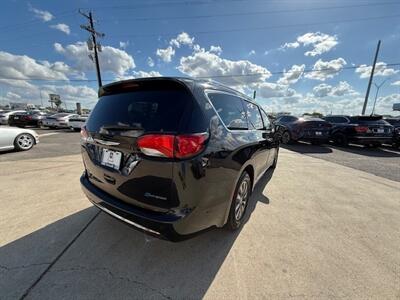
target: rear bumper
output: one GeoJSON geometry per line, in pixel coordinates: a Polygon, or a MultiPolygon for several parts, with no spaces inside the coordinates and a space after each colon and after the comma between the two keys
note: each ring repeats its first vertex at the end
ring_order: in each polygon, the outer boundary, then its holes
{"type": "Polygon", "coordinates": [[[393,137],[390,136],[386,137],[378,137],[376,136],[374,137],[355,136],[353,137],[349,140],[358,144],[362,144],[381,143],[390,143],[393,141],[393,137]]]}
{"type": "Polygon", "coordinates": [[[85,171],[80,180],[82,189],[92,204],[111,216],[132,226],[136,229],[150,235],[175,242],[187,239],[193,236],[193,234],[187,235],[179,235],[174,228],[174,224],[180,221],[185,216],[179,216],[171,214],[152,212],[146,211],[142,209],[125,203],[106,193],[92,184],[88,179],[85,171]]]}

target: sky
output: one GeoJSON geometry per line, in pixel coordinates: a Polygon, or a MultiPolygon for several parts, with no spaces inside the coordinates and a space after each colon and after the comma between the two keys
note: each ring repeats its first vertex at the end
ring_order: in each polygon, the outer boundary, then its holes
{"type": "Polygon", "coordinates": [[[57,93],[70,109],[79,101],[85,108],[92,108],[97,102],[97,85],[95,67],[86,44],[90,34],[79,27],[88,20],[78,13],[79,9],[87,13],[90,9],[94,16],[96,30],[105,34],[99,41],[103,47],[99,56],[103,83],[132,78],[155,76],[182,76],[216,80],[249,95],[256,91],[256,100],[269,112],[289,111],[295,114],[317,111],[327,114],[359,114],[362,108],[377,42],[382,42],[367,112],[371,112],[377,89],[375,85],[380,85],[375,112],[382,114],[392,114],[392,104],[400,102],[400,0],[191,0],[95,1],[91,0],[71,1],[42,0],[38,1],[3,0],[0,15],[0,103],[21,102],[48,105],[48,93],[57,93]]]}

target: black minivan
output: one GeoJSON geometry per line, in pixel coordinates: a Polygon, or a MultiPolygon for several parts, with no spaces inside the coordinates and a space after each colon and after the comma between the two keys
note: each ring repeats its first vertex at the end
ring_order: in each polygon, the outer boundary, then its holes
{"type": "Polygon", "coordinates": [[[243,222],[249,197],[256,183],[268,168],[276,166],[279,147],[279,138],[263,109],[248,97],[232,89],[211,81],[161,77],[129,80],[109,84],[100,88],[98,101],[81,132],[81,144],[85,171],[80,180],[83,190],[91,202],[106,213],[147,233],[173,241],[177,241],[190,237],[195,233],[212,226],[238,229],[243,222]]]}

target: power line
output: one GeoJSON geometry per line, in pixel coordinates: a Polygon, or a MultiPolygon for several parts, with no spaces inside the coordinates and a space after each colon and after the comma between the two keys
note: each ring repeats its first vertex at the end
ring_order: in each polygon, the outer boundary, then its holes
{"type": "MultiPolygon", "coordinates": [[[[364,21],[376,20],[383,19],[396,18],[400,17],[400,13],[395,15],[382,16],[372,17],[358,18],[346,19],[334,21],[317,22],[309,23],[292,24],[280,25],[268,26],[252,27],[243,28],[227,29],[218,30],[202,31],[191,31],[192,35],[196,34],[199,35],[204,34],[227,33],[235,32],[252,31],[275,29],[287,28],[304,26],[325,25],[329,24],[350,23],[364,21]]],[[[120,35],[113,35],[116,37],[133,37],[138,38],[160,36],[174,36],[182,32],[170,32],[172,33],[146,34],[120,35]]]]}
{"type": "MultiPolygon", "coordinates": [[[[227,78],[244,77],[266,75],[281,75],[288,72],[282,71],[278,71],[272,72],[266,71],[268,72],[262,72],[242,74],[219,75],[209,76],[205,76],[194,77],[192,78],[199,79],[227,78]]],[[[63,82],[94,82],[98,79],[63,79],[41,78],[29,78],[7,77],[0,77],[0,80],[11,80],[34,81],[40,81],[63,82]]],[[[332,68],[322,68],[317,70],[311,69],[306,69],[301,73],[307,73],[320,72],[325,71],[332,70],[332,68]]],[[[350,66],[346,67],[342,67],[339,71],[346,70],[350,70],[365,66],[363,63],[362,65],[350,66]]],[[[398,63],[386,63],[386,67],[400,66],[400,62],[398,63]]],[[[110,82],[115,81],[115,79],[105,79],[104,82],[110,82]]]]}
{"type": "MultiPolygon", "coordinates": [[[[252,31],[269,30],[289,28],[298,27],[303,27],[321,25],[335,24],[348,23],[359,22],[385,19],[396,18],[400,17],[400,13],[395,15],[391,15],[372,17],[356,18],[322,22],[304,23],[293,24],[279,25],[256,27],[238,28],[231,29],[227,29],[204,31],[192,31],[189,33],[198,35],[205,34],[228,33],[237,32],[252,31]]],[[[142,34],[114,35],[114,37],[119,38],[124,38],[128,37],[133,38],[146,38],[164,36],[174,36],[182,32],[182,31],[178,32],[162,33],[156,34],[158,33],[142,34]]],[[[17,40],[22,39],[27,40],[25,39],[33,38],[37,36],[45,36],[44,32],[36,35],[31,35],[14,39],[1,39],[0,42],[8,42],[17,40]]]]}
{"type": "Polygon", "coordinates": [[[376,6],[389,5],[400,5],[400,2],[384,2],[380,3],[358,4],[353,5],[337,6],[319,7],[298,9],[276,10],[261,11],[247,12],[227,13],[217,14],[212,14],[192,16],[187,16],[153,17],[132,18],[126,19],[103,19],[102,22],[121,21],[144,21],[171,20],[200,19],[218,17],[246,16],[253,15],[277,14],[284,13],[296,13],[303,12],[324,10],[337,9],[357,8],[364,7],[376,6]]]}

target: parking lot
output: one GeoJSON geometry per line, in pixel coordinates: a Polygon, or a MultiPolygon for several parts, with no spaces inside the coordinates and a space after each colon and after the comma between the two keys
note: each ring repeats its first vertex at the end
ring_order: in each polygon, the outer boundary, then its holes
{"type": "Polygon", "coordinates": [[[222,229],[214,229],[185,242],[173,243],[152,238],[140,233],[102,213],[92,206],[80,190],[79,177],[83,169],[79,151],[79,133],[38,129],[41,143],[28,152],[11,152],[0,154],[0,206],[3,214],[0,220],[0,299],[14,299],[97,298],[176,299],[221,299],[286,298],[309,299],[343,298],[348,299],[400,299],[400,151],[389,148],[367,149],[356,146],[344,148],[329,145],[315,146],[301,143],[282,147],[278,164],[273,176],[270,170],[263,176],[252,195],[250,206],[251,216],[240,232],[234,234],[222,229]]]}

